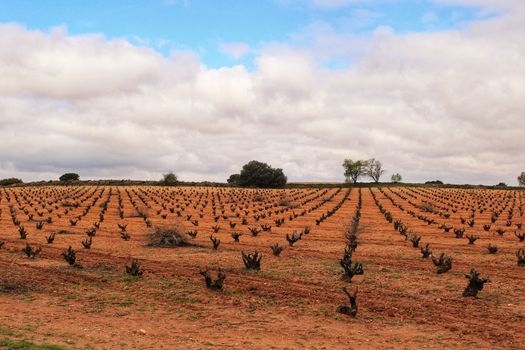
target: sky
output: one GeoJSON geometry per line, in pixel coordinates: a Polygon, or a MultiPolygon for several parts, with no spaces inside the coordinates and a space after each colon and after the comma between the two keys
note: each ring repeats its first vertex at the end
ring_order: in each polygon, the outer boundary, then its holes
{"type": "Polygon", "coordinates": [[[407,183],[438,179],[450,183],[493,184],[504,182],[513,185],[525,166],[525,1],[515,0],[136,0],[48,1],[0,0],[0,178],[18,177],[26,181],[55,179],[65,172],[78,172],[83,179],[159,179],[163,173],[174,170],[182,181],[224,181],[253,158],[283,169],[290,181],[343,181],[343,159],[379,159],[386,170],[384,180],[399,172],[407,183]]]}

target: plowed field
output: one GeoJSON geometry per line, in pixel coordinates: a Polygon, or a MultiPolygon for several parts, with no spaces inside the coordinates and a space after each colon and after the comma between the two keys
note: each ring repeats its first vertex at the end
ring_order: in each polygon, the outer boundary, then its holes
{"type": "Polygon", "coordinates": [[[525,246],[519,239],[525,206],[525,192],[515,191],[417,187],[265,190],[193,187],[73,187],[28,187],[0,189],[0,281],[0,339],[17,342],[23,339],[38,344],[54,344],[69,349],[195,349],[218,348],[289,349],[446,348],[473,349],[488,348],[525,349],[525,266],[518,266],[517,251],[525,246]],[[360,195],[362,203],[357,246],[352,260],[363,264],[365,274],[356,276],[349,282],[343,280],[340,263],[346,244],[345,233],[358,205],[360,195]],[[149,246],[150,236],[158,227],[177,228],[197,235],[188,239],[189,246],[169,248],[149,246]],[[431,259],[422,259],[420,249],[428,243],[435,257],[444,252],[453,259],[452,270],[438,275],[431,259]],[[462,297],[470,268],[475,268],[488,282],[475,299],[462,297]],[[220,267],[226,275],[222,292],[207,289],[199,272],[207,268],[214,276],[220,267]],[[344,286],[353,291],[357,288],[358,314],[353,318],[336,312],[337,307],[349,302],[342,290],[344,286]],[[241,255],[258,251],[263,254],[260,271],[245,269],[241,255]],[[128,276],[124,270],[132,259],[138,259],[144,271],[143,277],[128,276]],[[70,245],[75,251],[79,267],[70,267],[61,255],[70,245]],[[416,248],[393,226],[396,221],[406,229],[407,237],[420,236],[421,240],[416,248]],[[284,236],[304,232],[305,228],[311,229],[291,247],[284,236]],[[28,245],[43,250],[32,260],[21,251],[28,245]],[[280,256],[273,256],[270,246],[277,243],[285,247],[280,256]],[[82,246],[90,230],[93,236],[90,250],[82,246]],[[221,240],[218,250],[213,250],[210,235],[221,240]],[[488,254],[488,244],[498,247],[496,254],[488,254]],[[238,242],[233,241],[232,232],[242,233],[238,242]],[[473,245],[469,243],[468,236],[478,236],[473,245]],[[46,239],[54,233],[56,238],[50,244],[46,239]],[[28,237],[21,239],[20,226],[28,237]],[[464,229],[462,236],[453,231],[464,229]],[[250,229],[260,231],[254,236],[250,229]]]}

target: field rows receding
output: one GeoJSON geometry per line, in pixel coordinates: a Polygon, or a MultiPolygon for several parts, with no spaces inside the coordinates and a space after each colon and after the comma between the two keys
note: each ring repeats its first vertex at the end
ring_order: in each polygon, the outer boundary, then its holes
{"type": "Polygon", "coordinates": [[[231,347],[236,348],[438,348],[454,346],[461,348],[523,348],[525,341],[525,267],[517,265],[516,251],[525,246],[519,239],[525,206],[524,191],[470,190],[420,187],[260,190],[224,188],[130,187],[87,187],[25,187],[0,189],[0,268],[0,338],[58,344],[66,348],[93,348],[100,349],[133,348],[150,349],[231,347]],[[357,207],[359,194],[362,200],[361,217],[354,260],[363,263],[364,274],[353,278],[351,284],[341,279],[342,269],[339,264],[346,244],[345,233],[357,207]],[[159,227],[177,227],[196,232],[196,237],[188,239],[192,246],[169,248],[150,247],[150,236],[159,227]],[[393,226],[397,220],[407,230],[407,236],[421,236],[420,247],[428,243],[435,256],[444,251],[453,258],[452,270],[438,275],[431,259],[422,259],[420,251],[393,226]],[[465,276],[473,267],[491,280],[476,298],[463,298],[461,294],[468,282],[465,276]],[[353,318],[336,313],[336,307],[347,302],[342,286],[357,288],[358,314],[353,318]],[[207,290],[199,270],[207,268],[214,273],[220,268],[225,272],[224,291],[207,290]],[[263,254],[260,271],[245,270],[240,254],[257,251],[263,254]],[[139,259],[145,272],[142,278],[128,277],[124,271],[131,258],[139,259]],[[68,267],[61,254],[69,245],[74,248],[81,268],[68,267]],[[43,248],[37,259],[28,259],[22,251],[26,245],[43,248]],[[311,230],[291,247],[284,236],[304,231],[307,226],[311,230]],[[271,245],[277,243],[286,247],[279,257],[272,255],[271,245]],[[83,248],[89,230],[95,231],[90,249],[83,248]],[[271,226],[271,230],[252,235],[250,228],[260,228],[264,225],[271,226]],[[212,249],[210,234],[221,241],[217,250],[212,249]],[[496,254],[488,254],[488,244],[499,247],[496,254]],[[232,231],[241,233],[240,242],[233,242],[232,231]],[[47,240],[54,232],[56,238],[50,245],[47,240]],[[479,236],[472,245],[467,236],[479,236]],[[20,226],[28,235],[21,240],[20,226]],[[328,211],[333,214],[319,221],[328,211]]]}

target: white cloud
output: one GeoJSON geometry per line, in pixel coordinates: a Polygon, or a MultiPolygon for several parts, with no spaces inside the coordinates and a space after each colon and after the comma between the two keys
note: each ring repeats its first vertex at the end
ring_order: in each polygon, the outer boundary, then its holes
{"type": "Polygon", "coordinates": [[[244,43],[221,43],[219,46],[219,51],[223,53],[232,58],[237,60],[242,58],[250,52],[250,47],[248,44],[244,43]]]}
{"type": "Polygon", "coordinates": [[[379,2],[376,0],[323,0],[310,0],[312,6],[325,9],[336,9],[346,7],[353,4],[360,4],[374,2],[379,2]]]}
{"type": "Polygon", "coordinates": [[[436,4],[455,5],[470,6],[483,8],[495,10],[510,10],[508,9],[516,10],[525,8],[525,3],[521,0],[433,0],[436,4]]]}
{"type": "Polygon", "coordinates": [[[0,177],[20,176],[27,180],[55,177],[65,171],[76,170],[85,178],[157,178],[166,171],[175,170],[185,180],[224,180],[249,160],[258,159],[283,168],[292,180],[342,180],[341,164],[344,157],[381,159],[389,172],[400,172],[408,182],[439,178],[446,181],[479,183],[516,182],[515,177],[524,170],[523,135],[525,128],[525,51],[523,15],[518,11],[474,23],[465,29],[430,33],[397,34],[386,28],[380,28],[367,38],[352,37],[323,26],[312,27],[298,42],[269,44],[258,51],[253,72],[241,65],[216,69],[204,67],[194,52],[175,52],[167,59],[151,49],[136,47],[123,40],[110,40],[101,36],[73,36],[61,29],[48,33],[29,30],[14,24],[0,25],[0,177]],[[354,62],[344,69],[330,69],[322,64],[334,56],[354,62]]]}

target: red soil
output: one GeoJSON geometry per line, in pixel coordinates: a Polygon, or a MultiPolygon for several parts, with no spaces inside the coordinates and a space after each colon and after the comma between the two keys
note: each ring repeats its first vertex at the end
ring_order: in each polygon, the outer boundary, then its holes
{"type": "Polygon", "coordinates": [[[110,196],[108,186],[27,188],[1,190],[0,239],[6,243],[0,250],[0,338],[27,339],[37,343],[59,344],[66,348],[97,349],[252,348],[257,349],[310,348],[315,349],[418,348],[492,348],[523,349],[525,345],[525,267],[517,267],[516,250],[525,246],[513,235],[523,216],[519,210],[525,203],[524,192],[414,188],[362,189],[362,204],[358,246],[353,259],[363,263],[365,272],[348,283],[342,280],[339,262],[345,246],[345,230],[357,207],[359,190],[354,188],[343,202],[347,189],[310,189],[261,191],[243,190],[198,188],[114,187],[110,196]],[[147,227],[132,204],[147,212],[154,226],[177,222],[189,230],[197,229],[196,247],[162,248],[146,247],[153,228],[147,227]],[[453,257],[453,269],[438,276],[431,261],[426,259],[389,224],[374,202],[371,191],[375,194],[380,205],[422,237],[422,245],[429,243],[434,253],[446,252],[453,257]],[[463,298],[461,294],[468,281],[463,277],[473,267],[491,280],[476,298],[463,298]],[[199,270],[207,267],[215,272],[220,266],[227,275],[223,292],[207,290],[199,270]],[[358,289],[358,315],[354,318],[336,313],[336,307],[347,302],[342,286],[358,289]],[[109,199],[108,208],[90,250],[81,248],[85,233],[99,218],[102,203],[109,199]],[[239,252],[263,252],[261,271],[251,271],[244,268],[239,252]],[[442,224],[466,228],[466,233],[480,236],[473,246],[438,227],[442,224]],[[123,272],[131,257],[139,259],[145,271],[143,278],[131,278],[123,272]],[[69,267],[60,254],[71,244],[83,269],[69,267]],[[284,236],[311,226],[311,232],[289,248],[284,236]],[[26,243],[43,248],[38,259],[28,259],[21,251],[26,243]],[[28,240],[22,240],[12,220],[9,205],[16,210],[15,216],[28,231],[28,240]],[[272,230],[252,237],[247,228],[271,223],[272,230]],[[209,237],[215,224],[220,226],[219,232],[212,234],[222,240],[218,250],[212,250],[209,237]],[[315,220],[342,201],[342,206],[330,217],[317,226],[315,220]],[[310,209],[332,195],[336,195],[318,208],[290,221],[290,214],[310,209]],[[76,226],[70,226],[69,219],[82,215],[85,207],[101,196],[76,226]],[[117,223],[126,223],[131,238],[128,242],[121,239],[117,223]],[[280,257],[274,257],[269,246],[277,242],[286,246],[280,257]],[[470,218],[471,208],[476,209],[474,227],[461,224],[460,218],[470,218]],[[487,233],[482,226],[491,222],[492,211],[502,212],[487,233]],[[57,234],[53,244],[46,244],[46,235],[65,229],[67,234],[57,234]],[[410,215],[408,211],[437,220],[431,225],[410,215]],[[37,231],[35,222],[52,216],[52,222],[37,231]],[[226,217],[214,222],[213,203],[219,216],[223,204],[226,217]],[[434,203],[433,213],[423,211],[422,200],[434,203]],[[500,248],[496,255],[488,254],[486,247],[490,242],[500,248]],[[233,230],[243,233],[239,243],[234,243],[230,235],[233,230]],[[119,194],[124,208],[124,220],[119,217],[119,194]],[[66,202],[80,202],[79,207],[63,207],[66,202]],[[278,228],[273,221],[285,217],[285,223],[278,228]],[[270,212],[272,216],[255,220],[254,216],[270,212]],[[199,226],[194,226],[185,216],[191,214],[199,226]],[[506,223],[510,208],[513,214],[509,228],[506,223]],[[494,232],[501,227],[507,231],[502,237],[494,232]],[[147,209],[139,195],[152,207],[147,209]],[[245,215],[249,225],[240,224],[245,215]],[[450,218],[445,218],[438,213],[450,213],[450,218]],[[397,208],[388,197],[404,209],[397,208]],[[229,222],[237,223],[231,230],[229,222]]]}

